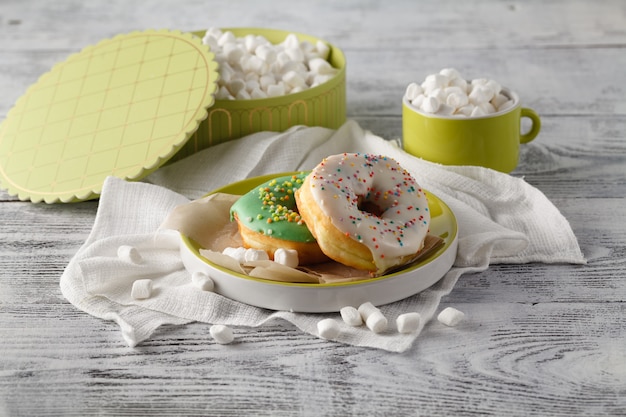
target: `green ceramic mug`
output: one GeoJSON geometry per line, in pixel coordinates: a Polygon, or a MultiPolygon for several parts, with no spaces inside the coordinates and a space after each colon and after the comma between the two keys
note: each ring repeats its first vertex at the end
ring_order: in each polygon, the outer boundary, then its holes
{"type": "Polygon", "coordinates": [[[501,93],[513,100],[513,106],[506,110],[478,117],[445,116],[426,113],[416,109],[404,97],[403,102],[403,147],[408,153],[430,161],[448,165],[470,165],[481,166],[508,173],[516,168],[518,161],[520,144],[532,141],[538,135],[541,125],[540,118],[532,109],[520,107],[519,95],[503,87],[501,93]],[[533,124],[527,133],[521,134],[521,118],[529,118],[533,124]]]}

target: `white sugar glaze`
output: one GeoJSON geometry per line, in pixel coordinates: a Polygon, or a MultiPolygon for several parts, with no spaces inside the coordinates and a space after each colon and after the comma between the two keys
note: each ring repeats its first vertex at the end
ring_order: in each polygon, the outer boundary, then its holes
{"type": "Polygon", "coordinates": [[[383,156],[364,154],[340,154],[328,157],[311,172],[310,178],[312,189],[312,194],[324,213],[331,218],[334,226],[343,233],[368,247],[372,253],[374,262],[380,271],[395,265],[395,260],[418,252],[422,247],[429,227],[430,215],[426,196],[415,179],[393,159],[383,156]],[[367,211],[368,203],[377,207],[377,214],[367,211]]]}

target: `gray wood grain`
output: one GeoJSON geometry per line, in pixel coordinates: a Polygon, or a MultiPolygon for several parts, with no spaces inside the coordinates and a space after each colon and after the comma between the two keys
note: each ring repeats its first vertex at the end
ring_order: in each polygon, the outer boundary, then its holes
{"type": "Polygon", "coordinates": [[[542,118],[542,131],[535,141],[522,147],[520,164],[514,173],[546,194],[568,219],[589,262],[585,265],[494,265],[481,274],[464,275],[440,307],[453,306],[467,313],[467,321],[453,329],[432,321],[412,349],[401,355],[331,343],[309,336],[286,324],[275,323],[256,329],[236,328],[237,343],[226,346],[214,344],[204,323],[159,329],[151,339],[133,349],[126,346],[116,324],[96,319],[76,309],[63,298],[57,284],[66,265],[88,236],[99,202],[34,206],[0,191],[0,416],[190,416],[195,415],[254,416],[449,416],[453,415],[540,416],[626,416],[626,166],[626,92],[623,80],[626,63],[626,4],[622,1],[471,1],[274,1],[270,3],[247,0],[233,2],[156,0],[152,1],[4,0],[0,3],[0,121],[31,84],[51,67],[86,46],[120,33],[151,28],[194,30],[210,27],[259,26],[304,32],[328,39],[342,48],[348,59],[348,114],[365,128],[388,139],[401,137],[401,96],[406,85],[444,67],[455,67],[471,78],[489,76],[519,92],[524,105],[535,109],[542,118]]]}

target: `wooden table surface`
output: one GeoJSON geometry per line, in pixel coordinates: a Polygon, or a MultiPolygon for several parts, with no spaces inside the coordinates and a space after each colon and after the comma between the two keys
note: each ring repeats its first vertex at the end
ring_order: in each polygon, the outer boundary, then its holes
{"type": "Polygon", "coordinates": [[[240,334],[236,345],[223,346],[213,343],[205,323],[162,329],[137,348],[127,347],[116,324],[91,317],[64,300],[59,289],[60,275],[91,229],[99,202],[47,205],[22,202],[0,191],[0,416],[254,415],[259,416],[425,416],[504,415],[565,416],[626,415],[626,45],[626,2],[574,0],[376,1],[263,1],[161,0],[141,2],[130,0],[1,0],[0,5],[0,121],[32,82],[54,65],[88,45],[120,33],[153,28],[196,30],[211,27],[266,27],[303,32],[321,37],[343,48],[347,58],[348,116],[385,139],[401,136],[401,97],[407,84],[446,67],[455,67],[469,78],[492,77],[519,93],[524,105],[538,111],[544,125],[537,140],[523,147],[519,167],[514,173],[545,193],[569,220],[589,264],[585,265],[497,265],[482,273],[463,276],[452,293],[443,299],[441,307],[453,306],[468,314],[464,325],[452,329],[432,321],[409,352],[397,354],[330,343],[278,322],[240,334]]]}

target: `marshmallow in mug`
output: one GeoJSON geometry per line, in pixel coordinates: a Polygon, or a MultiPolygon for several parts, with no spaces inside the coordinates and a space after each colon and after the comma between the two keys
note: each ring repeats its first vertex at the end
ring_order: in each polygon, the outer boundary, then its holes
{"type": "Polygon", "coordinates": [[[202,40],[204,44],[209,45],[219,65],[220,76],[216,98],[225,100],[260,99],[295,93],[314,87],[331,79],[339,71],[327,61],[330,50],[329,46],[322,41],[318,41],[314,44],[306,41],[300,42],[296,34],[289,34],[283,42],[275,45],[262,36],[250,34],[244,37],[237,37],[230,31],[222,31],[217,28],[209,28],[202,40]]]}
{"type": "Polygon", "coordinates": [[[455,68],[444,68],[439,73],[428,75],[421,84],[413,82],[408,85],[405,92],[405,98],[415,109],[427,113],[445,116],[476,117],[488,115],[511,108],[514,104],[513,100],[501,93],[502,88],[500,84],[494,80],[482,78],[474,79],[468,82],[455,68]]]}

